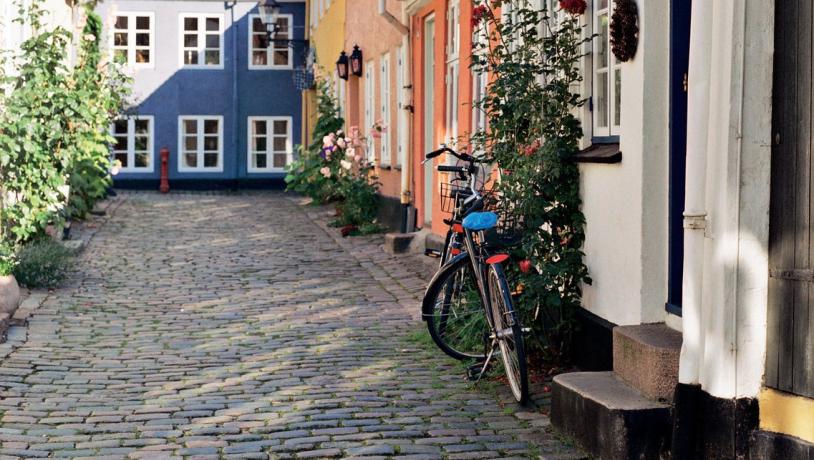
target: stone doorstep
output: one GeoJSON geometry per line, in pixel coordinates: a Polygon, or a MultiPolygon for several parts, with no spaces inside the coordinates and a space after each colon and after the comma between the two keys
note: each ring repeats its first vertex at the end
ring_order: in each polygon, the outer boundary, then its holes
{"type": "Polygon", "coordinates": [[[41,306],[48,294],[46,291],[32,291],[28,297],[23,301],[13,315],[13,320],[15,324],[21,324],[25,322],[32,313],[41,306]]]}
{"type": "Polygon", "coordinates": [[[613,372],[577,372],[558,375],[554,378],[552,389],[551,421],[554,428],[560,431],[593,457],[601,459],[646,458],[659,458],[669,445],[671,428],[670,409],[669,405],[650,400],[615,376],[613,372]]]}
{"type": "Polygon", "coordinates": [[[384,239],[384,251],[389,254],[394,255],[409,252],[410,246],[416,235],[415,233],[386,233],[384,239]]]}
{"type": "Polygon", "coordinates": [[[671,403],[678,378],[679,360],[683,334],[668,327],[663,323],[630,326],[618,326],[613,329],[613,361],[614,371],[620,379],[641,392],[646,398],[671,403]]]}

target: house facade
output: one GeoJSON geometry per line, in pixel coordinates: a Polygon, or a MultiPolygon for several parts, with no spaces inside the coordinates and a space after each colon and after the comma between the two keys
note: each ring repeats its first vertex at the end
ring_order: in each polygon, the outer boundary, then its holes
{"type": "Polygon", "coordinates": [[[281,183],[285,167],[293,158],[294,146],[301,143],[301,94],[294,84],[294,70],[304,64],[305,4],[297,1],[281,2],[278,37],[281,41],[269,42],[255,2],[117,0],[101,3],[96,9],[105,20],[106,44],[111,57],[124,63],[133,77],[133,94],[130,108],[111,128],[114,138],[113,158],[121,164],[114,180],[117,186],[156,188],[160,175],[160,149],[169,149],[168,173],[171,187],[271,186],[281,183]]]}
{"type": "MultiPolygon", "coordinates": [[[[19,52],[21,44],[33,35],[30,24],[25,24],[14,21],[18,18],[18,11],[20,7],[27,8],[33,4],[33,0],[24,0],[19,4],[13,1],[7,1],[0,3],[0,49],[13,52],[19,52]]],[[[61,27],[75,35],[79,33],[84,25],[82,15],[82,9],[75,0],[43,0],[37,4],[45,13],[42,19],[44,26],[49,29],[61,27]]],[[[73,64],[75,59],[75,49],[72,45],[69,51],[69,64],[73,64]]],[[[6,62],[5,73],[9,74],[13,73],[13,67],[11,62],[6,62]]]]}

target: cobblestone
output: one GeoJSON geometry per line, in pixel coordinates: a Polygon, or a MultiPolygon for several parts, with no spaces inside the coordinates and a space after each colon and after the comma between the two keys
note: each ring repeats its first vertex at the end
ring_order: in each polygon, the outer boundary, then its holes
{"type": "Polygon", "coordinates": [[[386,255],[381,249],[382,236],[343,239],[328,226],[326,208],[304,206],[283,193],[210,194],[171,194],[129,193],[82,253],[78,269],[63,288],[53,291],[27,319],[27,326],[9,330],[15,344],[0,356],[0,457],[169,458],[325,458],[329,457],[482,458],[513,456],[571,459],[582,456],[551,434],[547,418],[538,408],[503,410],[513,403],[505,390],[492,391],[493,385],[473,386],[462,378],[460,367],[423,340],[418,303],[434,262],[386,255]]]}

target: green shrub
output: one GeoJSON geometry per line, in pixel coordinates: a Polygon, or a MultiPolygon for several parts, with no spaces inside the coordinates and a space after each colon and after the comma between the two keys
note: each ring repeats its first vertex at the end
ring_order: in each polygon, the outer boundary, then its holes
{"type": "Polygon", "coordinates": [[[4,243],[0,243],[0,276],[6,276],[12,274],[14,269],[16,265],[16,257],[14,251],[12,247],[4,243]]]}
{"type": "Polygon", "coordinates": [[[71,268],[73,261],[73,252],[61,244],[51,239],[39,239],[23,247],[17,254],[17,266],[12,270],[19,284],[29,288],[57,288],[66,277],[71,268]]]}

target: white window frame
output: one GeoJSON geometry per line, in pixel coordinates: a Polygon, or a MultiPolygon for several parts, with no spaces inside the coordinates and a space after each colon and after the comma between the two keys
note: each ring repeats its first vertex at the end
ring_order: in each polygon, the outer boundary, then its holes
{"type": "MultiPolygon", "coordinates": [[[[155,169],[155,152],[154,148],[155,130],[154,116],[150,115],[137,115],[133,116],[127,116],[117,117],[116,120],[128,120],[127,137],[127,151],[119,151],[111,148],[111,158],[115,158],[115,153],[126,153],[128,167],[121,167],[120,171],[128,173],[152,173],[155,169]],[[135,137],[135,120],[144,120],[148,121],[148,142],[147,151],[149,155],[148,167],[139,167],[135,166],[135,137]]],[[[110,134],[115,134],[113,122],[110,127],[110,134]]]]}
{"type": "Polygon", "coordinates": [[[397,98],[397,111],[398,109],[397,120],[398,129],[397,136],[398,140],[396,165],[400,167],[404,165],[406,161],[406,154],[408,147],[407,119],[405,93],[405,69],[406,57],[405,47],[402,45],[397,48],[396,54],[397,56],[396,82],[397,98]]]}
{"type": "Polygon", "coordinates": [[[362,132],[366,133],[366,154],[369,161],[374,162],[376,158],[375,151],[375,141],[371,133],[372,128],[375,121],[374,117],[375,105],[375,77],[376,73],[373,59],[365,62],[364,79],[364,114],[365,130],[362,132]]]}
{"type": "Polygon", "coordinates": [[[391,142],[390,133],[392,124],[391,109],[391,87],[390,83],[391,71],[390,53],[386,53],[381,56],[380,63],[380,117],[383,124],[384,130],[381,134],[380,144],[380,165],[389,167],[391,164],[391,142]]]}
{"type": "Polygon", "coordinates": [[[223,172],[224,128],[224,117],[219,115],[180,115],[178,119],[178,172],[223,172]],[[218,164],[214,167],[204,167],[204,122],[209,120],[218,120],[218,164]],[[197,121],[197,140],[196,145],[197,163],[197,167],[189,167],[184,165],[185,146],[184,121],[197,121]]]}
{"type": "Polygon", "coordinates": [[[109,33],[109,51],[111,60],[115,60],[115,50],[120,49],[126,49],[127,53],[127,59],[125,65],[132,68],[155,68],[155,31],[156,25],[154,12],[146,11],[122,11],[115,14],[113,24],[110,28],[109,33]],[[137,32],[135,26],[137,17],[148,17],[150,24],[148,31],[150,44],[146,48],[142,46],[137,47],[136,42],[136,34],[145,32],[137,32]],[[127,35],[128,45],[123,47],[115,45],[115,33],[124,31],[124,29],[116,29],[116,19],[119,17],[128,17],[128,22],[127,35]],[[137,63],[135,57],[137,48],[142,49],[147,49],[150,57],[150,61],[146,63],[137,63]]]}
{"type": "MultiPolygon", "coordinates": [[[[250,14],[248,26],[248,68],[251,70],[277,70],[293,69],[293,49],[289,47],[287,43],[279,43],[269,42],[269,46],[265,49],[267,58],[267,65],[261,65],[253,64],[253,55],[254,51],[261,51],[263,48],[254,48],[253,43],[253,36],[258,33],[253,30],[254,19],[260,19],[260,14],[250,14]],[[287,64],[273,64],[274,52],[278,49],[286,48],[287,54],[287,64]]],[[[285,18],[288,22],[288,31],[284,34],[278,33],[278,37],[282,39],[291,39],[293,31],[293,14],[281,14],[274,17],[275,21],[279,18],[285,18]]]]}
{"type": "MultiPolygon", "coordinates": [[[[459,115],[458,111],[460,100],[459,94],[460,66],[459,54],[460,50],[460,8],[458,0],[449,3],[447,11],[447,36],[445,78],[445,101],[446,111],[445,116],[446,142],[452,145],[457,143],[459,131],[459,115]]],[[[450,162],[455,160],[451,157],[450,162]]]]}
{"type": "Polygon", "coordinates": [[[179,40],[179,68],[184,69],[206,69],[211,70],[224,69],[225,54],[224,39],[224,15],[221,13],[180,13],[178,34],[179,40]],[[185,64],[184,57],[186,49],[184,45],[184,36],[187,32],[184,28],[184,20],[188,18],[194,18],[198,20],[199,27],[197,31],[198,39],[198,45],[195,51],[199,53],[198,60],[199,64],[185,64]],[[219,28],[218,32],[219,40],[219,64],[205,64],[205,50],[211,48],[206,48],[206,35],[213,33],[206,31],[206,18],[217,18],[219,22],[219,28]]]}
{"type": "Polygon", "coordinates": [[[602,137],[619,136],[621,129],[621,122],[616,124],[614,118],[617,107],[617,98],[621,105],[621,99],[617,97],[617,93],[614,76],[617,71],[621,74],[621,64],[611,52],[609,26],[608,27],[608,36],[603,39],[599,34],[601,29],[600,24],[602,16],[606,16],[609,24],[615,7],[615,0],[607,0],[607,7],[600,8],[600,0],[596,0],[593,4],[592,11],[592,23],[595,36],[591,54],[592,62],[591,66],[592,72],[591,76],[592,112],[592,137],[602,137]],[[604,79],[607,84],[606,96],[607,100],[606,106],[607,126],[599,126],[599,118],[602,114],[599,109],[600,105],[598,97],[599,91],[599,83],[604,79]],[[599,53],[604,47],[608,57],[608,66],[599,68],[599,53]]]}
{"type": "Polygon", "coordinates": [[[273,167],[274,154],[286,153],[286,166],[290,164],[293,160],[293,153],[292,128],[293,118],[289,116],[249,116],[247,126],[247,171],[250,173],[262,173],[285,172],[285,166],[281,167],[273,167]],[[255,121],[265,121],[267,124],[267,131],[265,135],[267,140],[265,151],[256,151],[253,147],[254,135],[252,129],[255,121]],[[279,136],[275,135],[273,131],[273,124],[277,121],[285,121],[287,125],[287,130],[285,135],[286,141],[285,152],[274,150],[274,138],[279,136]],[[263,168],[252,166],[253,155],[260,153],[267,155],[267,166],[263,168]]]}

